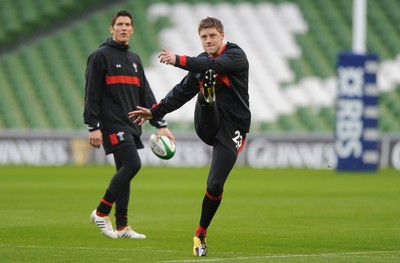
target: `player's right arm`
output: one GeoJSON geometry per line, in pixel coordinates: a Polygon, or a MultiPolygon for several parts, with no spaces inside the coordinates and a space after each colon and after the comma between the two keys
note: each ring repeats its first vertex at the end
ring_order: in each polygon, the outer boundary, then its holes
{"type": "Polygon", "coordinates": [[[100,113],[100,109],[101,91],[104,84],[104,75],[105,69],[103,60],[100,54],[94,52],[88,59],[86,72],[85,76],[86,80],[85,93],[85,101],[83,117],[84,117],[84,122],[87,126],[89,131],[89,143],[95,147],[99,148],[103,141],[100,129],[101,128],[100,113]]]}
{"type": "Polygon", "coordinates": [[[195,96],[199,91],[199,85],[193,73],[189,72],[189,74],[183,78],[181,82],[172,89],[167,94],[158,104],[154,104],[151,108],[147,108],[138,106],[138,109],[129,113],[129,118],[134,118],[134,122],[140,125],[146,121],[155,118],[162,118],[167,114],[179,108],[195,96]]]}
{"type": "Polygon", "coordinates": [[[100,146],[103,142],[103,138],[102,133],[100,130],[97,130],[89,132],[89,142],[93,147],[100,148],[100,146]]]}
{"type": "Polygon", "coordinates": [[[193,98],[194,96],[198,94],[199,90],[199,85],[198,81],[195,77],[194,73],[190,72],[182,79],[181,82],[174,86],[174,88],[170,90],[167,94],[159,103],[154,105],[150,110],[154,118],[161,117],[167,114],[180,108],[187,102],[193,98]]]}

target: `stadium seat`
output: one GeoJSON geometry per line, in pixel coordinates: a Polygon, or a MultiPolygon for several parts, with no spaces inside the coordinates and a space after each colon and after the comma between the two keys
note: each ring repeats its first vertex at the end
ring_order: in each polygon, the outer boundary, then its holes
{"type": "Polygon", "coordinates": [[[26,117],[27,123],[29,127],[36,128],[50,128],[49,120],[47,119],[47,115],[43,108],[40,100],[32,87],[31,83],[26,73],[25,68],[21,63],[20,58],[21,57],[11,56],[5,59],[4,63],[5,69],[5,73],[9,79],[9,81],[17,99],[22,112],[26,117]]]}
{"type": "MultiPolygon", "coordinates": [[[[23,128],[27,128],[25,119],[18,105],[19,105],[11,89],[2,89],[2,94],[0,97],[0,105],[1,111],[0,109],[1,128],[9,128],[14,129],[23,128]]],[[[2,81],[2,85],[7,86],[11,85],[9,82],[4,70],[3,65],[0,65],[0,78],[2,81]]]]}

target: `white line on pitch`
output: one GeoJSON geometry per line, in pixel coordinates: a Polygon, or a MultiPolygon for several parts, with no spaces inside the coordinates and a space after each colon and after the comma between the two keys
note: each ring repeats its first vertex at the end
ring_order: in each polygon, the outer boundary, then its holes
{"type": "Polygon", "coordinates": [[[58,250],[56,249],[65,250],[65,249],[72,250],[88,250],[115,251],[136,251],[164,253],[168,252],[172,252],[176,253],[181,251],[175,250],[166,250],[156,249],[151,247],[135,248],[136,249],[128,248],[109,248],[105,247],[99,248],[91,247],[61,246],[54,246],[26,245],[16,245],[0,244],[0,248],[10,248],[31,249],[39,249],[37,248],[45,249],[58,250]]]}
{"type": "MultiPolygon", "coordinates": [[[[256,259],[264,259],[281,258],[285,258],[308,257],[326,257],[349,256],[367,256],[373,254],[382,254],[399,253],[400,251],[367,251],[363,252],[347,252],[333,253],[311,254],[288,254],[276,255],[252,256],[241,257],[223,258],[213,258],[204,259],[182,260],[175,260],[159,261],[165,263],[179,263],[200,262],[206,262],[229,261],[236,261],[256,259]]],[[[400,257],[395,257],[398,258],[400,257]]]]}

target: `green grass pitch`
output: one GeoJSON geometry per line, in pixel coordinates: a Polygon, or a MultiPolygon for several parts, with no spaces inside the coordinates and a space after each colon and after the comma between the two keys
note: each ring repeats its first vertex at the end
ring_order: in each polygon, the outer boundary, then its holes
{"type": "Polygon", "coordinates": [[[144,167],[132,183],[129,223],[134,229],[147,235],[147,240],[109,239],[102,235],[95,225],[89,224],[89,215],[99,202],[114,171],[113,167],[86,166],[82,167],[0,167],[0,262],[191,262],[392,262],[400,262],[400,172],[393,170],[384,170],[374,174],[339,174],[331,170],[297,170],[293,169],[277,170],[235,168],[226,183],[223,201],[209,229],[207,240],[209,249],[207,257],[198,259],[192,255],[192,238],[199,219],[201,202],[204,194],[207,172],[207,168],[156,168],[144,167]]]}

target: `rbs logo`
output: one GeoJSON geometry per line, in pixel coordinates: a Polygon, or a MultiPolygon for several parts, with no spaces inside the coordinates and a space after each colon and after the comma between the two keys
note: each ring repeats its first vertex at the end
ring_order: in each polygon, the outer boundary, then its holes
{"type": "Polygon", "coordinates": [[[363,112],[363,103],[359,100],[350,99],[348,100],[342,100],[338,102],[337,109],[336,136],[336,142],[335,146],[338,157],[342,158],[346,158],[352,155],[357,158],[361,157],[362,153],[362,144],[360,140],[363,130],[362,116],[363,112]]]}
{"type": "Polygon", "coordinates": [[[347,68],[338,68],[339,80],[339,99],[337,103],[336,126],[336,139],[335,146],[336,152],[339,158],[347,158],[351,156],[355,158],[360,158],[363,151],[362,147],[363,121],[362,122],[363,114],[363,81],[364,71],[362,67],[347,67],[347,68]]]}

